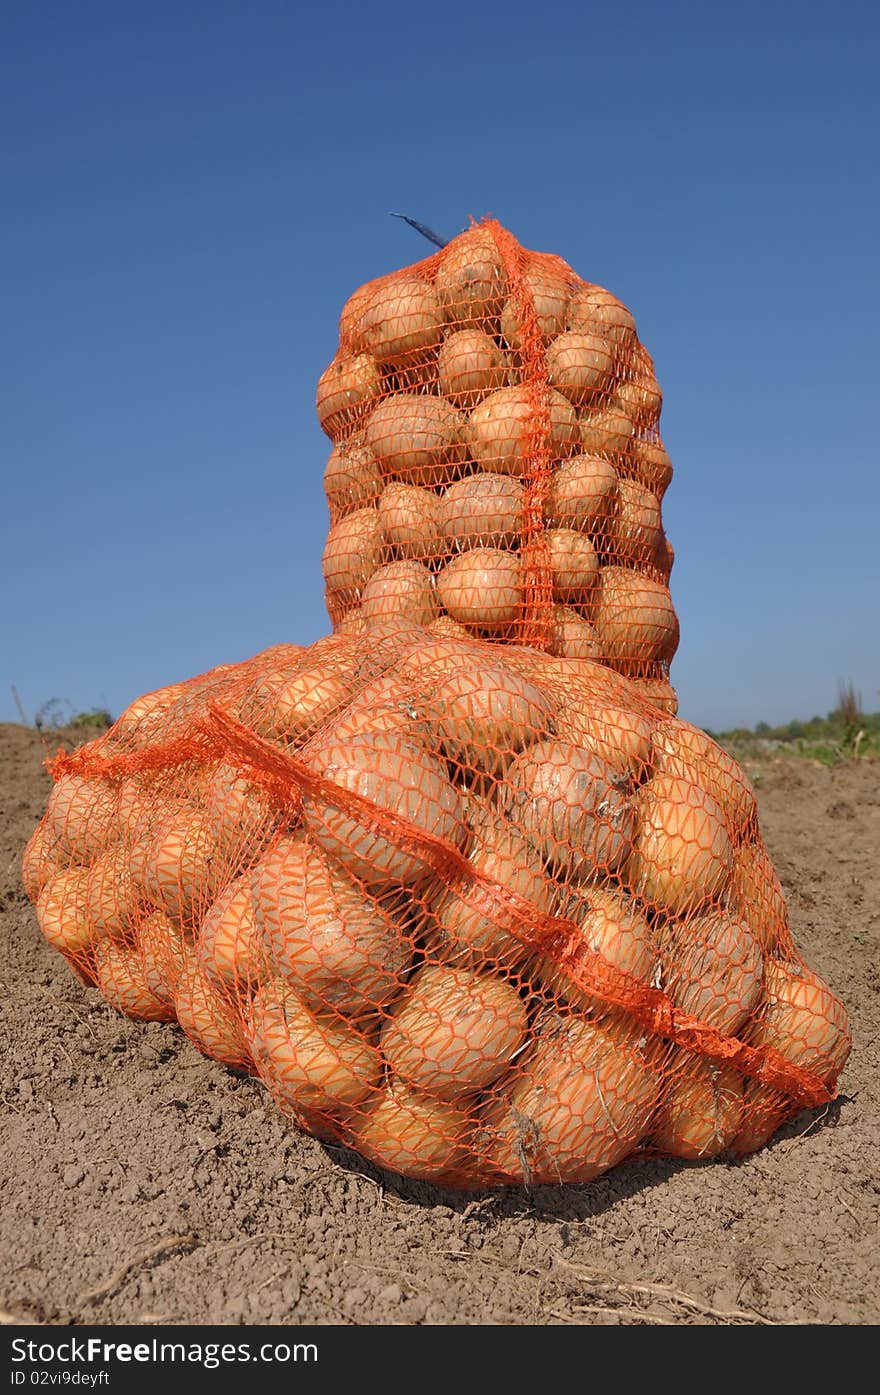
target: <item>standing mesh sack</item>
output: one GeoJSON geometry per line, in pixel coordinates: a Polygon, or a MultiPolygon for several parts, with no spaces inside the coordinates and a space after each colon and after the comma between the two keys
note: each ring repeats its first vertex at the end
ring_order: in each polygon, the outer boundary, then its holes
{"type": "Polygon", "coordinates": [[[736,763],[699,730],[648,703],[633,683],[599,663],[386,624],[366,636],[333,635],[304,650],[290,644],[138,700],[103,738],[54,760],[55,790],[24,856],[23,877],[45,938],[114,1006],[136,1019],[177,1021],[199,1049],[229,1066],[258,1075],[283,1111],[314,1136],[351,1146],[379,1166],[462,1188],[586,1181],[640,1151],[699,1159],[757,1149],[795,1110],[829,1101],[851,1045],[845,1011],[831,990],[805,965],[792,941],[783,893],[760,838],[753,791],[736,763]]]}
{"type": "Polygon", "coordinates": [[[323,476],[331,523],[323,558],[326,603],[334,628],[355,634],[377,619],[399,618],[448,634],[534,646],[557,656],[597,659],[644,685],[645,694],[676,709],[667,674],[678,643],[678,624],[668,585],[674,556],[661,523],[661,501],[673,471],[658,430],[662,399],[650,355],[639,341],[631,312],[610,292],[580,279],[561,258],[526,250],[494,220],[488,220],[460,235],[439,253],[358,289],[342,309],[339,350],[318,383],[318,418],[335,445],[323,476]]]}

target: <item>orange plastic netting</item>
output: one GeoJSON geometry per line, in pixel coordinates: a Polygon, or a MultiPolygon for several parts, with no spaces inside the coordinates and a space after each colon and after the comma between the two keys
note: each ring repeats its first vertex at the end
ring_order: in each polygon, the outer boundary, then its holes
{"type": "Polygon", "coordinates": [[[333,635],[306,649],[290,644],[138,700],[100,740],[54,760],[55,791],[24,857],[24,880],[46,939],[113,1004],[136,1019],[176,1020],[204,1053],[261,1078],[284,1112],[321,1139],[349,1144],[381,1167],[462,1187],[588,1180],[639,1150],[697,1159],[758,1148],[788,1115],[830,1099],[851,1045],[846,1013],[832,991],[804,964],[791,938],[784,896],[760,837],[753,792],[741,768],[702,732],[648,702],[632,682],[597,663],[520,646],[432,635],[422,627],[386,621],[363,635],[333,635]]]}
{"type": "Polygon", "coordinates": [[[359,288],[342,309],[339,351],[319,381],[318,419],[335,444],[323,475],[331,523],[323,560],[327,607],[334,627],[354,634],[374,620],[398,616],[446,634],[531,645],[556,656],[596,658],[645,685],[646,694],[675,708],[667,674],[678,643],[678,623],[668,586],[674,555],[663,528],[660,505],[673,471],[658,431],[663,396],[629,310],[611,293],[582,279],[559,257],[525,250],[502,225],[488,218],[427,259],[359,288]]]}

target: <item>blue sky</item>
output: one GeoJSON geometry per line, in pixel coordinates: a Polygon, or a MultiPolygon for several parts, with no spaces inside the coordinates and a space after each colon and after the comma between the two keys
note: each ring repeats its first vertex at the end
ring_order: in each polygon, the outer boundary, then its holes
{"type": "Polygon", "coordinates": [[[663,515],[678,556],[671,583],[683,634],[673,671],[684,716],[713,727],[810,716],[833,707],[839,679],[853,679],[868,710],[880,708],[878,397],[878,8],[866,3],[626,4],[422,4],[164,3],[13,3],[6,3],[0,68],[3,295],[0,355],[3,512],[0,719],[18,720],[9,685],[14,683],[29,714],[50,699],[118,712],[139,693],[288,639],[307,643],[328,630],[319,566],[327,519],[320,478],[329,448],[314,415],[315,382],[334,351],[339,307],[358,283],[424,256],[429,246],[386,213],[401,208],[450,236],[484,213],[497,215],[528,246],[557,253],[631,305],[666,396],[661,427],[676,470],[663,515]]]}

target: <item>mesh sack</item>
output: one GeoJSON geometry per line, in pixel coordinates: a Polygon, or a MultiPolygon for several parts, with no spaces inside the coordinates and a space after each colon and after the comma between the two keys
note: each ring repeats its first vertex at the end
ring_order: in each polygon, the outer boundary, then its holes
{"type": "Polygon", "coordinates": [[[304,650],[290,644],[139,700],[101,739],[53,761],[54,790],[24,857],[23,877],[44,935],[109,1002],[133,1018],[177,1021],[201,1051],[260,1077],[282,1110],[313,1136],[351,1146],[380,1167],[462,1188],[589,1180],[637,1152],[701,1159],[756,1149],[795,1110],[829,1101],[851,1045],[845,1010],[829,988],[805,965],[792,942],[782,890],[760,839],[753,790],[735,762],[698,730],[645,701],[630,681],[593,662],[389,626],[365,638],[335,634],[304,650]]]}
{"type": "Polygon", "coordinates": [[[631,312],[610,292],[582,280],[558,257],[527,251],[497,221],[485,220],[424,261],[359,288],[342,309],[339,350],[318,383],[317,415],[335,444],[323,476],[331,523],[323,558],[326,603],[334,628],[356,633],[368,622],[394,616],[453,634],[527,644],[559,656],[592,658],[649,685],[646,695],[673,703],[667,673],[678,642],[678,624],[668,585],[674,554],[664,532],[660,504],[673,472],[658,429],[662,398],[650,356],[639,341],[631,312]]]}

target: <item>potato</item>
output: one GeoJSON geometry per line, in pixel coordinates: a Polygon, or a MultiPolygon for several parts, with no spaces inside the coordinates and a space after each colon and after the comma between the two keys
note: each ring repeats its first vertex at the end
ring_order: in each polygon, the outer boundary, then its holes
{"type": "Polygon", "coordinates": [[[257,922],[252,889],[252,874],[248,873],[230,882],[209,908],[198,933],[197,956],[198,965],[207,978],[236,990],[244,990],[258,981],[266,956],[261,929],[257,922]]]}
{"type": "Polygon", "coordinates": [[[253,1061],[245,1039],[241,1006],[236,996],[228,989],[207,978],[200,970],[194,956],[185,956],[174,990],[174,1006],[179,1025],[203,1053],[230,1066],[249,1071],[253,1070],[253,1061]]]}
{"type": "Polygon", "coordinates": [[[745,772],[733,758],[701,729],[680,720],[672,722],[661,720],[655,724],[653,738],[655,771],[659,774],[679,776],[706,790],[725,816],[730,837],[735,843],[751,835],[757,828],[757,807],[753,788],[745,772]]]}
{"type": "Polygon", "coordinates": [[[77,861],[87,861],[106,849],[118,835],[117,823],[119,796],[118,787],[100,779],[72,774],[62,775],[55,784],[49,797],[45,817],[47,832],[58,844],[60,851],[77,861]]]}
{"type": "Polygon", "coordinates": [[[581,658],[600,658],[601,648],[594,628],[574,609],[561,605],[555,605],[553,612],[553,629],[549,652],[555,656],[581,658]]]}
{"type": "Polygon", "coordinates": [[[668,453],[660,440],[636,436],[632,441],[630,450],[629,465],[635,479],[661,499],[672,479],[673,469],[668,453]]]}
{"type": "Polygon", "coordinates": [[[400,1081],[392,1079],[382,1092],[373,1097],[358,1111],[357,1122],[352,1131],[352,1145],[365,1157],[378,1165],[417,1179],[437,1181],[454,1176],[464,1161],[464,1148],[468,1120],[463,1112],[447,1102],[425,1096],[409,1089],[400,1081]]]}
{"type": "Polygon", "coordinates": [[[761,1009],[742,1033],[743,1039],[755,1046],[772,1048],[788,1060],[818,1076],[829,1088],[833,1088],[850,1052],[851,1040],[848,1016],[844,1006],[819,975],[796,961],[787,963],[768,959],[765,970],[765,999],[761,1009]]]}
{"type": "Polygon", "coordinates": [[[635,426],[634,419],[617,403],[612,406],[582,411],[579,421],[579,437],[582,450],[590,456],[606,458],[619,465],[627,459],[632,448],[635,426]]]}
{"type": "Polygon", "coordinates": [[[560,737],[600,756],[624,779],[641,779],[648,773],[652,755],[652,721],[633,710],[600,697],[592,701],[579,697],[572,697],[561,704],[555,722],[556,733],[560,737]]]}
{"type": "Polygon", "coordinates": [[[552,573],[554,597],[558,600],[583,604],[588,598],[599,571],[599,561],[594,547],[587,535],[572,529],[558,528],[545,530],[544,540],[548,548],[552,573]]]}
{"type": "Polygon", "coordinates": [[[144,1021],[173,1021],[175,1013],[167,1002],[153,995],[146,980],[141,959],[136,949],[105,938],[96,947],[94,957],[95,972],[98,988],[108,1002],[119,1011],[132,1018],[144,1021]]]}
{"type": "Polygon", "coordinates": [[[744,1104],[744,1080],[735,1070],[680,1052],[666,1083],[662,1102],[652,1126],[651,1137],[653,1145],[664,1153],[691,1160],[715,1157],[730,1147],[741,1127],[744,1104]]]}
{"type": "Polygon", "coordinates": [[[732,879],[730,889],[730,904],[733,912],[746,921],[765,953],[783,953],[790,949],[791,941],[788,911],[784,891],[770,859],[762,843],[742,843],[735,849],[732,879]]]}
{"type": "Polygon", "coordinates": [[[96,929],[88,917],[86,899],[89,868],[72,867],[54,874],[44,885],[36,902],[36,915],[41,932],[50,945],[67,956],[82,956],[88,953],[97,938],[96,929]]]}
{"type": "Polygon", "coordinates": [[[654,560],[663,538],[660,504],[656,496],[636,481],[628,478],[621,478],[617,485],[617,506],[614,519],[609,529],[609,546],[616,559],[632,562],[648,562],[654,560]]]}
{"type": "Polygon", "coordinates": [[[419,705],[448,758],[475,772],[490,773],[503,769],[511,757],[526,744],[546,732],[552,719],[553,705],[548,696],[535,685],[501,663],[466,655],[451,671],[441,672],[431,665],[425,668],[422,700],[419,705]]]}
{"type": "MultiPolygon", "coordinates": [[[[560,907],[560,915],[575,924],[584,947],[600,956],[602,961],[646,984],[652,983],[657,961],[657,952],[653,930],[635,903],[621,892],[594,887],[574,887],[569,890],[560,907]]],[[[539,955],[533,970],[540,980],[560,998],[581,1009],[623,1013],[598,993],[594,993],[579,983],[550,955],[539,955]]]]}

